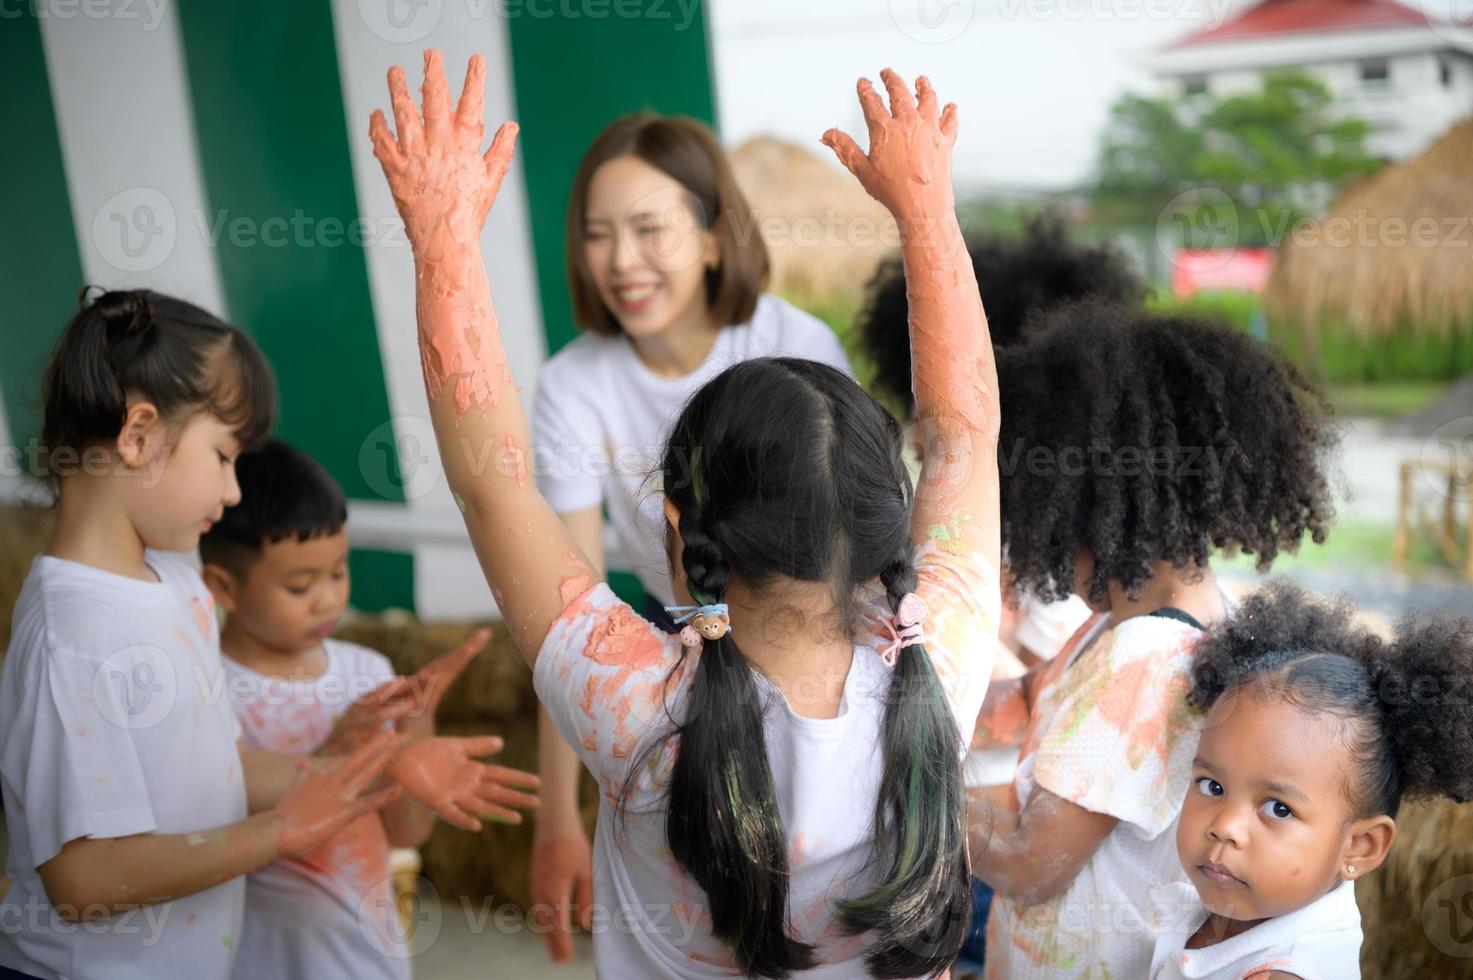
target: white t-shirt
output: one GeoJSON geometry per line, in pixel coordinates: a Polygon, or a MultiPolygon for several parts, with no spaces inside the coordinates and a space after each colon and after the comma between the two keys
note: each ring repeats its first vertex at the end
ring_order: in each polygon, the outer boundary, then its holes
{"type": "MultiPolygon", "coordinates": [[[[595,969],[600,977],[711,978],[735,975],[732,951],[710,934],[710,914],[699,886],[674,860],[666,844],[666,793],[677,742],[671,739],[634,774],[622,827],[615,806],[630,767],[649,738],[666,732],[672,719],[681,720],[702,652],[694,651],[682,666],[680,641],[650,625],[601,583],[570,604],[549,632],[536,663],[533,685],[555,723],[598,781],[603,792],[594,849],[595,894],[599,902],[594,924],[595,969]]],[[[891,673],[875,651],[877,637],[865,628],[857,637],[838,715],[830,720],[795,715],[780,690],[754,672],[762,698],[766,751],[789,849],[789,924],[794,937],[816,945],[822,964],[804,977],[851,978],[865,973],[862,959],[869,936],[845,937],[837,930],[832,901],[862,895],[876,885],[872,817],[883,764],[879,739],[891,673]]],[[[1001,605],[997,572],[978,553],[951,553],[931,542],[917,550],[918,592],[927,604],[926,647],[956,720],[958,758],[968,742],[990,678],[1001,605]]],[[[881,595],[864,602],[865,623],[890,612],[881,595]]]]}
{"type": "Polygon", "coordinates": [[[1095,626],[1076,634],[1086,646],[1076,656],[1074,641],[1045,668],[1012,788],[1021,809],[1038,786],[1087,810],[1115,817],[1119,821],[1063,892],[1046,902],[1024,907],[999,893],[989,915],[985,973],[996,980],[1091,980],[1098,977],[1143,977],[1158,933],[1151,893],[1161,884],[1185,878],[1176,854],[1175,827],[1189,782],[1198,739],[1197,716],[1186,703],[1192,648],[1203,633],[1192,625],[1166,616],[1146,615],[1125,620],[1089,642],[1095,626]]]}
{"type": "MultiPolygon", "coordinates": [[[[351,977],[360,980],[408,980],[410,948],[395,911],[389,865],[389,843],[379,813],[364,815],[320,847],[295,858],[277,860],[248,876],[242,948],[249,954],[236,958],[234,980],[278,980],[282,978],[351,977]]],[[[334,723],[352,701],[394,677],[393,667],[383,655],[356,644],[328,639],[323,644],[329,662],[326,671],[315,679],[298,682],[263,675],[226,657],[225,664],[245,747],[297,755],[311,755],[326,739],[334,723]]]]}
{"type": "Polygon", "coordinates": [[[144,582],[49,556],[35,558],[16,604],[12,637],[0,682],[0,778],[10,839],[7,873],[13,882],[0,907],[0,963],[33,976],[154,980],[164,963],[172,975],[226,980],[239,943],[245,881],[239,878],[184,898],[86,923],[69,923],[54,915],[37,870],[73,839],[198,832],[240,821],[248,815],[235,718],[225,694],[213,600],[185,557],[149,551],[144,557],[161,581],[144,582]]]}
{"type": "Polygon", "coordinates": [[[1165,922],[1157,940],[1149,980],[1240,980],[1278,971],[1307,980],[1359,980],[1359,957],[1362,935],[1353,882],[1345,881],[1305,908],[1263,922],[1230,939],[1201,949],[1185,949],[1186,942],[1207,919],[1208,912],[1192,885],[1178,882],[1158,890],[1155,896],[1165,922]]]}
{"type": "Polygon", "coordinates": [[[538,487],[550,506],[559,513],[583,510],[603,503],[631,569],[651,596],[666,606],[673,601],[665,551],[660,464],[669,432],[688,399],[707,382],[735,363],[758,357],[783,356],[806,358],[852,373],[836,336],[825,323],[776,297],[763,294],[750,321],[722,328],[704,362],[689,375],[674,379],[657,376],[640,361],[628,337],[582,333],[545,364],[539,378],[533,409],[534,465],[538,487]]]}

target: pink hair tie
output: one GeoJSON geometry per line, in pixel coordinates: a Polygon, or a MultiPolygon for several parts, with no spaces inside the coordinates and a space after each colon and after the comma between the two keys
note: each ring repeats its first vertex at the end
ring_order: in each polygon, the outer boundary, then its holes
{"type": "Polygon", "coordinates": [[[907,593],[901,600],[895,614],[881,621],[891,641],[880,651],[880,657],[887,667],[893,668],[897,662],[900,651],[906,648],[924,643],[922,626],[928,612],[925,602],[915,593],[907,593]]]}

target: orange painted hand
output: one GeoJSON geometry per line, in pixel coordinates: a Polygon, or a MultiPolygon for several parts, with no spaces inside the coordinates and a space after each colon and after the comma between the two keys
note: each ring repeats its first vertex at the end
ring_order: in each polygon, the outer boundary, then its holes
{"type": "Polygon", "coordinates": [[[335,720],[332,731],[321,747],[314,754],[320,756],[337,756],[346,755],[356,750],[389,724],[398,722],[412,712],[416,705],[410,700],[412,678],[396,677],[356,700],[335,720]]]}
{"type": "Polygon", "coordinates": [[[486,765],[477,793],[480,803],[480,815],[502,822],[520,824],[524,818],[515,810],[532,810],[540,807],[540,799],[536,794],[541,785],[539,777],[533,773],[502,766],[486,765]]]}
{"type": "Polygon", "coordinates": [[[378,810],[398,798],[401,790],[395,785],[369,794],[365,792],[396,756],[401,739],[393,732],[381,730],[348,756],[314,764],[303,758],[298,765],[301,776],[284,794],[274,809],[277,848],[279,856],[293,856],[312,849],[325,842],[362,815],[378,810]]]}
{"type": "Polygon", "coordinates": [[[475,761],[475,757],[493,754],[503,749],[504,740],[493,736],[464,738],[426,738],[410,743],[399,752],[389,767],[389,776],[414,799],[454,826],[471,831],[479,831],[482,825],[476,816],[500,816],[506,796],[492,772],[501,767],[489,767],[475,761]]]}
{"type": "Polygon", "coordinates": [[[857,90],[869,136],[869,151],[863,153],[849,134],[830,128],[820,140],[834,151],[842,164],[902,223],[950,215],[954,209],[950,158],[957,132],[956,106],[950,103],[938,112],[938,100],[926,76],[917,78],[914,98],[903,79],[888,68],[880,73],[890,97],[889,110],[866,77],[859,80],[857,90]]]}
{"type": "Polygon", "coordinates": [[[501,125],[486,152],[480,151],[485,132],[482,120],[486,67],[480,54],[471,59],[458,105],[452,108],[440,52],[425,51],[422,117],[408,91],[403,68],[395,65],[387,74],[398,139],[390,133],[382,110],[372,112],[369,133],[415,254],[431,261],[453,246],[475,244],[510,163],[518,127],[513,121],[501,125]]]}
{"type": "Polygon", "coordinates": [[[551,960],[555,963],[565,963],[571,960],[573,953],[572,916],[576,910],[580,924],[585,931],[591,931],[593,910],[591,848],[585,832],[580,828],[535,840],[531,863],[532,917],[537,928],[542,934],[551,960]]]}
{"type": "Polygon", "coordinates": [[[445,694],[458,677],[486,645],[491,637],[491,629],[484,628],[477,631],[457,648],[435,659],[406,680],[408,685],[410,714],[414,717],[433,716],[445,694]]]}

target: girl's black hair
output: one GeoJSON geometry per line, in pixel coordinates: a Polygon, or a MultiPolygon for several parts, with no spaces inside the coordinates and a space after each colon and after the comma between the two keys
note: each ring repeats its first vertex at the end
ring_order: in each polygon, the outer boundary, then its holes
{"type": "Polygon", "coordinates": [[[346,525],[348,513],[346,496],[339,483],[313,458],[280,440],[270,439],[263,445],[240,455],[236,462],[236,473],[242,500],[236,505],[225,509],[221,520],[200,538],[200,551],[204,563],[221,565],[240,575],[246,572],[266,544],[292,538],[300,542],[335,533],[346,525]]]}
{"type": "MultiPolygon", "coordinates": [[[[832,584],[838,609],[853,624],[863,587],[878,578],[893,609],[917,585],[910,529],[912,485],[902,461],[900,426],[870,395],[835,369],[799,358],[747,360],[724,371],[695,394],[673,427],[663,464],[664,493],[679,508],[685,579],[698,602],[720,602],[733,577],[759,592],[782,578],[832,584]]],[[[679,738],[668,796],[667,837],[673,856],[707,893],[714,935],[731,946],[742,971],[748,976],[781,977],[816,965],[816,950],[788,933],[788,846],[764,744],[763,703],[753,671],[729,635],[700,649],[685,715],[664,738],[679,738]]],[[[965,811],[958,728],[925,648],[912,646],[900,657],[888,687],[882,734],[883,771],[873,816],[874,864],[880,883],[867,895],[836,903],[837,920],[848,935],[876,932],[865,962],[875,977],[910,977],[937,974],[955,960],[970,916],[970,882],[965,853],[965,811]]]]}
{"type": "Polygon", "coordinates": [[[1299,372],[1262,343],[1228,325],[1196,317],[1151,315],[1136,307],[1088,300],[1051,309],[1025,342],[998,353],[1002,419],[999,452],[1002,537],[1010,573],[1021,590],[1050,600],[1073,592],[1075,557],[1084,551],[1094,559],[1086,598],[1102,601],[1112,580],[1136,597],[1159,560],[1190,571],[1206,562],[1213,548],[1236,546],[1266,568],[1281,550],[1294,550],[1304,535],[1322,541],[1334,509],[1324,467],[1337,439],[1325,398],[1299,372]]]}
{"type": "Polygon", "coordinates": [[[1357,624],[1349,602],[1320,600],[1293,585],[1278,583],[1246,597],[1235,614],[1204,637],[1195,650],[1189,702],[1205,711],[1227,694],[1244,689],[1285,700],[1310,713],[1328,712],[1343,720],[1356,770],[1345,790],[1358,816],[1395,815],[1403,798],[1447,797],[1461,803],[1473,798],[1473,628],[1469,622],[1408,617],[1399,624],[1393,639],[1387,642],[1357,624]]]}
{"type": "Polygon", "coordinates": [[[153,403],[166,423],[179,422],[197,411],[208,410],[233,427],[238,440],[247,448],[260,442],[274,425],[276,385],[263,354],[245,334],[191,303],[149,290],[119,290],[100,293],[88,303],[88,290],[83,290],[81,308],[68,324],[57,343],[43,380],[43,443],[49,455],[64,447],[77,452],[115,440],[123,425],[130,395],[153,403]]]}
{"type": "MultiPolygon", "coordinates": [[[[1142,301],[1146,290],[1126,255],[1107,243],[1085,244],[1074,238],[1059,214],[1045,212],[1029,216],[1020,235],[992,233],[968,236],[967,246],[978,282],[984,284],[983,298],[992,345],[997,350],[1020,342],[1031,319],[1052,306],[1089,297],[1130,304],[1142,301]]],[[[864,306],[856,321],[866,354],[875,366],[874,384],[883,394],[908,407],[912,402],[909,315],[903,266],[898,256],[881,262],[867,286],[864,306]]]]}

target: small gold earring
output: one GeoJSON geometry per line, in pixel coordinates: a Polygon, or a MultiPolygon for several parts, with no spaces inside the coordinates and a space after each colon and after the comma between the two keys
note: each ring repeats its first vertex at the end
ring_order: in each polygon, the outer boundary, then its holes
{"type": "Polygon", "coordinates": [[[1356,869],[1354,865],[1346,865],[1345,871],[1347,875],[1352,876],[1356,874],[1356,869]]]}

